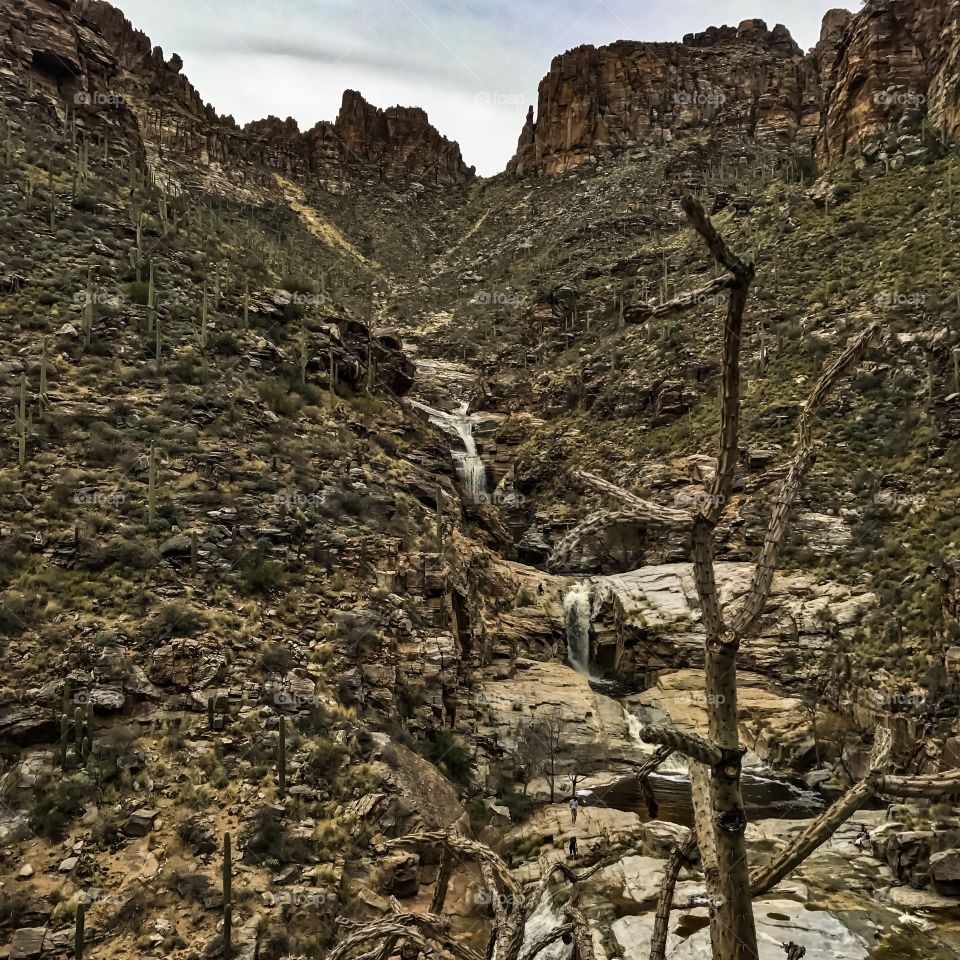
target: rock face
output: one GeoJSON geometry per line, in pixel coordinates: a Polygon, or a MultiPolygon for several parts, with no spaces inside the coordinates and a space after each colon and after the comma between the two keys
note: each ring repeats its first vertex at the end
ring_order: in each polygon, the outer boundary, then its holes
{"type": "Polygon", "coordinates": [[[509,171],[554,174],[569,170],[589,159],[600,148],[664,142],[677,134],[705,128],[722,128],[772,143],[787,144],[800,137],[812,137],[819,124],[821,75],[834,54],[828,39],[817,51],[805,56],[782,24],[770,30],[762,20],[747,20],[737,28],[721,27],[685,36],[683,43],[643,43],[622,41],[600,48],[585,45],[555,58],[539,89],[539,107],[536,121],[532,106],[509,171]]]}
{"type": "Polygon", "coordinates": [[[192,164],[241,167],[254,161],[288,174],[319,179],[329,189],[344,191],[363,184],[416,182],[428,187],[467,181],[474,173],[463,162],[458,145],[439,134],[421,109],[394,107],[383,111],[367,103],[359,93],[347,90],[337,122],[322,122],[302,133],[295,121],[270,117],[241,129],[231,116],[219,116],[181,72],[184,63],[175,53],[168,60],[143,32],[135,29],[120,10],[103,0],[81,0],[73,5],[47,0],[27,0],[20,4],[6,4],[0,12],[0,58],[14,65],[14,74],[53,99],[73,103],[78,94],[87,94],[86,109],[137,120],[148,154],[192,164]]]}
{"type": "MultiPolygon", "coordinates": [[[[630,573],[592,580],[592,605],[591,654],[595,669],[644,689],[654,685],[661,673],[702,664],[703,633],[690,564],[665,564],[644,567],[630,573]]],[[[875,598],[869,593],[856,594],[840,584],[820,583],[806,574],[783,574],[776,577],[768,611],[742,657],[742,667],[788,683],[816,669],[820,658],[842,638],[851,634],[875,598]]],[[[717,580],[724,603],[739,601],[748,591],[753,568],[749,563],[721,563],[717,565],[717,580]]]]}
{"type": "Polygon", "coordinates": [[[826,13],[819,43],[805,56],[782,25],[769,30],[762,20],[749,20],[734,28],[725,26],[686,36],[682,44],[621,42],[600,48],[584,46],[557,57],[540,86],[537,118],[531,106],[510,171],[555,174],[577,167],[604,148],[661,142],[705,128],[734,131],[761,141],[782,144],[816,141],[816,156],[825,169],[852,155],[873,157],[882,150],[908,154],[924,148],[924,126],[955,141],[960,125],[960,95],[956,81],[960,60],[960,4],[955,0],[872,0],[857,14],[837,9],[826,13]]]}
{"type": "Polygon", "coordinates": [[[822,165],[830,166],[888,139],[911,135],[925,117],[929,127],[955,140],[960,126],[960,92],[956,83],[960,57],[960,4],[954,0],[871,0],[852,20],[840,43],[833,71],[831,89],[817,150],[822,165]]]}

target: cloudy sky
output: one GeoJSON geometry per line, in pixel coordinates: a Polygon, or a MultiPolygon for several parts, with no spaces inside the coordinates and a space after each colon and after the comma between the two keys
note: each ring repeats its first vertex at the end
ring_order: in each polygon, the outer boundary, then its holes
{"type": "Polygon", "coordinates": [[[786,24],[802,48],[816,43],[823,14],[832,7],[858,8],[859,0],[806,0],[624,0],[162,0],[113,0],[168,55],[177,51],[185,61],[184,72],[221,113],[231,113],[242,123],[271,114],[296,117],[303,129],[336,117],[344,88],[358,89],[376,106],[422,106],[440,131],[460,143],[465,159],[486,176],[501,171],[514,151],[528,104],[535,104],[538,84],[555,55],[583,43],[604,44],[619,40],[680,40],[685,33],[753,17],[786,24]]]}

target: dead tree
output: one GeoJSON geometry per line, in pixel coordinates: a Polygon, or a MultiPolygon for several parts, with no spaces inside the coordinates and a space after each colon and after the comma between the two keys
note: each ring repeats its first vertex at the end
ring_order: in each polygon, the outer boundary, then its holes
{"type": "MultiPolygon", "coordinates": [[[[749,592],[737,610],[722,609],[718,595],[714,559],[715,531],[733,491],[739,451],[740,407],[740,361],[744,314],[756,268],[735,255],[696,199],[686,195],[682,206],[692,228],[698,233],[716,261],[730,273],[724,286],[729,292],[722,347],[718,465],[702,509],[694,513],[649,502],[592,475],[580,474],[581,481],[616,498],[622,506],[616,514],[591,516],[560,543],[550,563],[554,568],[568,564],[585,540],[621,523],[639,523],[654,529],[686,532],[691,536],[693,569],[705,634],[705,681],[709,739],[669,731],[647,730],[650,741],[669,746],[690,758],[697,828],[711,905],[711,937],[714,960],[757,960],[758,952],[749,881],[745,835],[747,823],[741,788],[742,748],[738,729],[737,660],[741,642],[749,637],[767,605],[779,556],[787,534],[790,512],[814,460],[812,433],[814,416],[832,388],[861,356],[877,334],[880,325],[872,323],[823,374],[802,409],[793,459],[776,498],[749,592]]],[[[688,294],[667,305],[673,313],[693,307],[699,298],[688,294]]]]}
{"type": "Polygon", "coordinates": [[[688,863],[697,847],[697,834],[693,828],[682,843],[674,847],[666,866],[656,909],[654,930],[652,934],[650,960],[664,960],[669,929],[669,920],[674,893],[681,868],[688,863]]]}

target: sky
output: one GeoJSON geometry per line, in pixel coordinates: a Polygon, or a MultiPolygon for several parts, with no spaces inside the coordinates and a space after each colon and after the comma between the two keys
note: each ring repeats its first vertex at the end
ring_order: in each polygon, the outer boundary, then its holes
{"type": "Polygon", "coordinates": [[[528,105],[537,103],[537,88],[555,55],[585,43],[603,45],[617,40],[680,41],[685,33],[755,17],[786,25],[804,50],[816,44],[824,12],[835,7],[859,8],[859,0],[670,0],[425,0],[162,0],[112,0],[168,56],[176,51],[184,60],[184,71],[205,99],[222,114],[232,114],[240,124],[269,115],[297,118],[302,130],[337,117],[344,89],[357,89],[375,106],[420,106],[441,133],[459,142],[465,159],[483,176],[500,172],[514,153],[528,105]]]}

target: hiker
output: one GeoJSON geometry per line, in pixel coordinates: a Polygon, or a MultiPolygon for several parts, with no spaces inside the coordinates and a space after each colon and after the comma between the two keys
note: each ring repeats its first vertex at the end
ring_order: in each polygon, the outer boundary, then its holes
{"type": "Polygon", "coordinates": [[[578,808],[579,804],[575,794],[570,800],[568,805],[571,813],[571,822],[574,826],[577,820],[578,808]]]}
{"type": "Polygon", "coordinates": [[[862,852],[865,844],[871,843],[870,835],[865,825],[861,825],[860,831],[855,839],[854,843],[858,850],[862,852]]]}
{"type": "Polygon", "coordinates": [[[571,836],[569,843],[569,858],[575,858],[579,856],[578,847],[578,842],[576,836],[571,836]]]}

